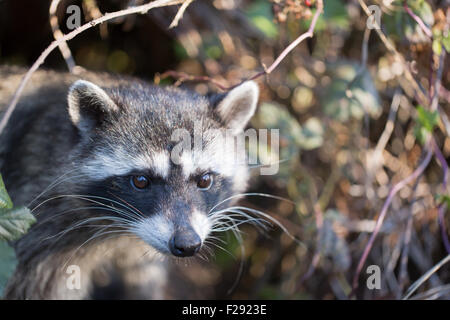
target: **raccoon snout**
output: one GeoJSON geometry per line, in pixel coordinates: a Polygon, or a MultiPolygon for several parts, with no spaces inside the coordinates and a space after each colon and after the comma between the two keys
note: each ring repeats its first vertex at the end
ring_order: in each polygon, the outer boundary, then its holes
{"type": "Polygon", "coordinates": [[[200,249],[202,243],[200,238],[195,231],[188,230],[184,229],[184,230],[177,230],[169,241],[169,248],[172,254],[179,257],[187,257],[192,256],[197,253],[200,249]]]}

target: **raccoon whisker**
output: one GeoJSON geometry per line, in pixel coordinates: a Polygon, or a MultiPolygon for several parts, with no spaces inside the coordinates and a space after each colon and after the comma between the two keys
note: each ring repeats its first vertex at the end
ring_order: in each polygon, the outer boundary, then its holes
{"type": "MultiPolygon", "coordinates": [[[[236,225],[233,220],[225,220],[227,221],[222,221],[219,223],[217,223],[211,227],[211,232],[222,232],[232,230],[236,225]]],[[[241,232],[240,230],[237,232],[241,232]]]]}
{"type": "Polygon", "coordinates": [[[63,236],[69,232],[83,225],[92,221],[100,221],[104,220],[109,221],[107,220],[118,222],[120,223],[116,225],[124,226],[125,227],[130,225],[129,221],[126,220],[122,218],[111,216],[103,216],[99,217],[93,217],[85,219],[79,222],[72,226],[67,228],[52,236],[47,237],[42,240],[42,241],[50,239],[55,237],[61,234],[59,238],[55,241],[57,241],[63,236]]]}
{"type": "MultiPolygon", "coordinates": [[[[113,210],[120,210],[120,214],[121,213],[128,216],[129,218],[137,221],[137,218],[132,216],[130,211],[129,215],[128,213],[124,211],[114,207],[98,201],[90,199],[88,198],[98,198],[110,201],[128,209],[130,209],[120,203],[119,203],[114,200],[101,197],[85,195],[59,195],[52,198],[50,198],[42,202],[30,211],[33,213],[38,207],[39,207],[47,202],[58,198],[69,197],[83,200],[91,202],[109,208],[113,210]]],[[[37,213],[36,216],[38,215],[37,213]]]]}
{"type": "MultiPolygon", "coordinates": [[[[159,259],[159,261],[164,261],[165,257],[162,253],[150,247],[139,259],[142,259],[149,255],[151,253],[153,254],[151,258],[154,260],[155,259],[159,259]]],[[[135,236],[133,236],[136,238],[139,238],[135,236]]]]}
{"type": "Polygon", "coordinates": [[[98,231],[92,236],[84,242],[77,248],[75,250],[63,266],[63,268],[64,270],[67,264],[75,255],[82,247],[91,241],[97,239],[102,236],[107,235],[105,234],[120,233],[116,236],[126,235],[126,234],[124,230],[117,230],[103,231],[110,227],[111,226],[106,226],[106,227],[98,231]]]}
{"type": "Polygon", "coordinates": [[[229,220],[229,222],[222,222],[218,225],[213,227],[211,230],[213,232],[221,232],[230,231],[230,230],[234,233],[240,234],[239,235],[240,237],[242,233],[243,234],[245,233],[237,227],[240,225],[236,223],[232,220],[229,220]]]}
{"type": "Polygon", "coordinates": [[[51,216],[43,220],[39,221],[38,220],[38,224],[43,224],[50,220],[52,220],[68,213],[72,213],[83,210],[102,210],[114,212],[120,214],[124,213],[125,212],[113,210],[109,208],[99,207],[91,206],[89,207],[83,207],[71,209],[66,210],[51,216]]]}
{"type": "MultiPolygon", "coordinates": [[[[247,222],[243,221],[239,221],[241,222],[236,223],[232,226],[231,226],[227,224],[224,227],[223,224],[222,224],[217,227],[216,227],[213,229],[212,230],[216,232],[222,232],[230,230],[235,226],[238,226],[247,222]]],[[[240,233],[243,233],[243,231],[239,230],[240,233]]]]}
{"type": "Polygon", "coordinates": [[[143,255],[141,255],[139,259],[141,259],[148,255],[152,250],[150,247],[149,249],[145,251],[143,255]]]}
{"type": "Polygon", "coordinates": [[[259,227],[265,231],[267,231],[267,227],[264,223],[270,224],[267,220],[253,217],[240,210],[234,209],[230,209],[226,208],[223,212],[231,212],[237,214],[237,215],[228,214],[226,215],[221,215],[218,220],[220,221],[222,217],[228,219],[232,218],[233,219],[240,224],[246,223],[250,223],[256,225],[254,226],[259,227]],[[247,219],[245,220],[235,219],[234,218],[235,216],[238,217],[243,217],[247,219]]]}
{"type": "Polygon", "coordinates": [[[259,227],[261,231],[267,231],[267,226],[263,224],[265,223],[269,224],[270,223],[266,220],[260,218],[256,218],[249,215],[240,210],[234,209],[223,209],[225,210],[218,211],[211,215],[213,218],[213,225],[223,220],[231,220],[235,221],[237,225],[240,225],[246,223],[250,223],[254,225],[259,229],[259,227]],[[221,214],[224,212],[231,212],[236,214],[238,215],[225,214],[221,214]],[[235,216],[240,218],[243,217],[247,220],[243,220],[234,218],[235,216]],[[219,214],[217,218],[213,216],[216,215],[219,214]]]}
{"type": "MultiPolygon", "coordinates": [[[[133,221],[138,221],[138,219],[134,214],[134,213],[127,210],[123,210],[115,207],[111,205],[108,205],[104,203],[87,198],[84,198],[82,197],[78,199],[80,199],[91,202],[97,204],[98,204],[108,209],[110,209],[110,211],[115,212],[128,218],[133,221]]],[[[107,200],[106,197],[105,200],[107,200]]]]}
{"type": "MultiPolygon", "coordinates": [[[[89,199],[83,199],[86,198],[90,198],[108,201],[113,203],[119,205],[124,208],[128,210],[126,211],[135,215],[139,218],[140,217],[144,215],[140,212],[141,211],[137,212],[134,209],[134,207],[130,207],[114,200],[112,199],[98,196],[90,195],[76,195],[82,198],[79,199],[82,199],[87,200],[89,199]]],[[[92,202],[101,204],[105,206],[117,209],[117,208],[114,207],[107,204],[105,204],[101,202],[95,202],[94,200],[90,200],[88,201],[92,201],[92,202]]]]}
{"type": "Polygon", "coordinates": [[[128,222],[127,218],[131,220],[135,219],[133,216],[128,213],[124,211],[111,206],[108,206],[99,202],[93,201],[86,199],[86,201],[94,202],[95,203],[101,205],[101,207],[92,206],[90,207],[85,207],[70,209],[64,211],[55,215],[51,216],[42,222],[40,223],[42,223],[51,219],[59,217],[70,212],[74,212],[82,210],[102,210],[110,212],[116,213],[120,216],[116,217],[119,218],[123,220],[123,222],[128,222]]]}
{"type": "MultiPolygon", "coordinates": [[[[103,239],[104,241],[117,237],[121,236],[125,236],[131,238],[140,239],[132,233],[126,232],[122,235],[123,234],[117,234],[107,237],[103,239]]],[[[115,249],[116,248],[112,247],[110,248],[106,248],[109,250],[105,250],[102,254],[104,257],[107,254],[111,251],[115,249]]]]}
{"type": "Polygon", "coordinates": [[[227,242],[219,237],[215,236],[212,236],[210,234],[206,240],[210,240],[214,241],[215,240],[221,242],[223,244],[227,244],[227,242]]]}
{"type": "Polygon", "coordinates": [[[228,250],[222,246],[218,245],[218,244],[211,241],[206,241],[205,239],[205,243],[216,247],[222,250],[228,254],[234,259],[236,259],[235,255],[234,255],[228,250]]]}
{"type": "Polygon", "coordinates": [[[180,265],[184,265],[184,267],[189,267],[192,263],[194,261],[195,257],[184,257],[182,258],[174,256],[169,256],[169,261],[175,262],[178,266],[180,265]]]}
{"type": "Polygon", "coordinates": [[[71,231],[81,228],[89,228],[108,227],[121,227],[125,229],[127,227],[119,224],[115,224],[107,225],[101,224],[103,225],[83,225],[75,227],[70,230],[68,230],[62,234],[58,233],[52,236],[47,237],[41,240],[41,242],[46,241],[44,240],[49,240],[59,235],[59,237],[54,241],[54,245],[55,244],[66,234],[71,231]]]}
{"type": "Polygon", "coordinates": [[[238,226],[236,226],[232,229],[231,229],[238,242],[240,246],[241,252],[241,258],[238,272],[236,276],[236,280],[235,281],[227,292],[227,294],[229,294],[236,288],[243,273],[244,267],[245,252],[245,248],[243,244],[243,240],[240,233],[238,232],[239,230],[238,226]]]}
{"type": "Polygon", "coordinates": [[[206,262],[209,262],[211,257],[212,257],[212,249],[206,246],[202,249],[201,253],[198,253],[198,257],[202,260],[206,262]]]}
{"type": "Polygon", "coordinates": [[[197,257],[206,262],[209,262],[209,259],[201,252],[200,252],[194,257],[197,257]]]}
{"type": "Polygon", "coordinates": [[[268,214],[256,209],[240,206],[234,206],[236,207],[231,207],[228,209],[235,209],[246,210],[250,212],[255,214],[260,215],[274,223],[276,225],[288,236],[295,242],[303,247],[305,243],[303,243],[290,233],[284,225],[274,218],[272,217],[268,214]]]}
{"type": "Polygon", "coordinates": [[[145,216],[141,211],[118,196],[108,191],[108,193],[117,198],[124,203],[129,207],[133,209],[137,212],[142,216],[145,216]]]}
{"type": "Polygon", "coordinates": [[[242,194],[237,194],[229,197],[221,201],[215,205],[210,209],[209,214],[216,208],[220,205],[230,200],[238,197],[249,196],[254,196],[265,197],[279,200],[288,202],[292,204],[296,204],[293,201],[282,197],[269,194],[261,193],[240,193],[242,194]]]}
{"type": "Polygon", "coordinates": [[[79,178],[87,175],[85,174],[81,174],[73,176],[71,176],[65,177],[69,174],[79,169],[77,168],[74,169],[69,171],[63,174],[57,178],[51,183],[50,183],[48,187],[44,189],[44,190],[28,203],[27,207],[30,207],[33,202],[34,202],[38,199],[43,195],[48,192],[52,189],[64,182],[71,179],[78,178],[79,178]]]}

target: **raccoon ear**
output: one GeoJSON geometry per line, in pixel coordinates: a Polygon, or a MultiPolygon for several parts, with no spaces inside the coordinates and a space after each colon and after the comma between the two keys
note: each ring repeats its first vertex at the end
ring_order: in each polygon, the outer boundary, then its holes
{"type": "Polygon", "coordinates": [[[70,87],[68,95],[68,110],[71,120],[80,131],[87,132],[100,125],[109,113],[120,110],[103,89],[92,83],[84,80],[78,80],[70,87]]]}
{"type": "Polygon", "coordinates": [[[225,94],[216,97],[213,101],[215,105],[215,109],[228,128],[233,130],[234,134],[237,134],[243,130],[255,112],[259,95],[259,86],[253,81],[246,81],[225,94]]]}

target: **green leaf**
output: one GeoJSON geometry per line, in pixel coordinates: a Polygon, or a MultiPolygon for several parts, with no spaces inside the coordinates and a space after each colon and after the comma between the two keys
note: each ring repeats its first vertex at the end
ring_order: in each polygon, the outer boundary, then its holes
{"type": "Polygon", "coordinates": [[[326,22],[330,23],[335,27],[339,27],[347,30],[350,22],[347,9],[345,4],[340,0],[335,0],[333,1],[324,1],[324,9],[323,18],[326,22]]]}
{"type": "Polygon", "coordinates": [[[340,212],[334,209],[329,209],[325,212],[320,239],[320,244],[321,254],[331,260],[330,266],[333,271],[342,272],[348,270],[351,264],[351,260],[350,249],[344,237],[343,237],[336,232],[335,227],[336,223],[342,222],[345,218],[340,212]]]}
{"type": "Polygon", "coordinates": [[[3,294],[4,289],[9,279],[13,274],[17,264],[16,256],[13,248],[3,241],[0,241],[0,298],[3,294]]]}
{"type": "Polygon", "coordinates": [[[253,2],[251,6],[246,10],[246,13],[251,22],[254,26],[265,34],[269,38],[275,38],[278,34],[278,30],[276,26],[273,21],[273,15],[270,2],[263,0],[253,2]]]}
{"type": "Polygon", "coordinates": [[[326,114],[339,121],[347,121],[352,118],[361,120],[366,112],[373,118],[377,118],[381,113],[381,106],[379,96],[374,84],[371,76],[367,69],[361,69],[360,64],[341,61],[327,65],[327,75],[332,81],[325,89],[325,91],[321,98],[322,105],[326,114]]]}
{"type": "Polygon", "coordinates": [[[11,209],[13,206],[13,204],[6,190],[1,174],[0,175],[0,209],[2,208],[11,209]]]}
{"type": "Polygon", "coordinates": [[[318,118],[312,117],[305,122],[302,129],[301,133],[303,137],[300,146],[302,149],[309,150],[317,148],[323,145],[323,138],[324,130],[322,125],[318,118]]]}
{"type": "Polygon", "coordinates": [[[424,109],[420,104],[417,108],[418,116],[417,120],[421,126],[425,128],[428,132],[432,132],[439,121],[439,115],[437,111],[431,111],[424,109]]]}
{"type": "Polygon", "coordinates": [[[284,106],[267,103],[263,103],[260,108],[260,112],[261,126],[270,129],[280,129],[280,134],[281,138],[287,140],[289,146],[293,146],[294,150],[292,152],[288,152],[291,157],[299,148],[308,150],[320,147],[323,142],[323,135],[324,131],[319,119],[313,117],[307,120],[303,126],[300,125],[296,119],[284,106]]]}
{"type": "Polygon", "coordinates": [[[414,133],[416,137],[422,144],[426,142],[426,140],[429,135],[435,128],[439,121],[439,115],[437,111],[433,112],[425,109],[419,105],[417,108],[417,114],[416,125],[414,129],[414,133]]]}
{"type": "Polygon", "coordinates": [[[449,195],[437,194],[435,197],[436,202],[440,203],[438,204],[445,203],[449,209],[450,207],[450,197],[449,195]]]}
{"type": "Polygon", "coordinates": [[[0,240],[8,241],[12,241],[16,240],[26,233],[30,226],[36,221],[34,216],[30,212],[28,208],[22,207],[18,207],[13,209],[0,209],[0,240]]]}
{"type": "Polygon", "coordinates": [[[439,39],[434,39],[436,40],[433,40],[432,44],[432,48],[434,53],[439,56],[440,55],[442,51],[442,47],[441,42],[439,39]]]}
{"type": "MultiPolygon", "coordinates": [[[[422,29],[417,23],[403,8],[403,0],[397,0],[396,2],[399,7],[402,7],[402,10],[396,10],[393,15],[385,14],[383,16],[383,22],[390,37],[400,41],[404,40],[406,38],[409,42],[420,43],[429,42],[428,36],[424,33],[422,29]]],[[[407,3],[412,12],[422,20],[427,27],[431,29],[434,24],[434,20],[433,11],[430,5],[425,0],[408,0],[407,3]]]]}
{"type": "MultiPolygon", "coordinates": [[[[350,25],[350,20],[347,7],[342,0],[335,0],[331,1],[324,1],[324,12],[318,18],[315,30],[316,32],[325,30],[327,27],[331,30],[341,29],[342,30],[348,30],[350,25]]],[[[306,19],[301,21],[301,26],[305,29],[309,28],[312,18],[310,19],[306,19]]],[[[313,14],[317,11],[313,8],[312,12],[313,14]]]]}
{"type": "Polygon", "coordinates": [[[447,35],[442,37],[442,45],[446,48],[444,49],[448,52],[450,52],[450,32],[447,32],[447,35]]]}

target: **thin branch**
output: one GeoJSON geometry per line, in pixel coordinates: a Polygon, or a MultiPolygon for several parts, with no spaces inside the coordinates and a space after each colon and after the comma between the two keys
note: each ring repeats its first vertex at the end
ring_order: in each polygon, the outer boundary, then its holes
{"type": "MultiPolygon", "coordinates": [[[[436,72],[436,78],[433,89],[433,95],[430,107],[431,111],[435,111],[439,109],[439,90],[441,86],[441,82],[444,65],[444,60],[446,53],[443,49],[439,59],[439,66],[436,72]]],[[[442,240],[446,249],[447,253],[450,254],[450,242],[447,233],[445,223],[444,215],[446,211],[447,207],[445,202],[438,206],[438,221],[439,227],[441,232],[442,240]]],[[[434,152],[443,169],[443,177],[442,188],[444,195],[447,191],[448,173],[448,165],[446,160],[439,148],[434,138],[431,141],[434,152]]]]}
{"type": "Polygon", "coordinates": [[[406,0],[404,0],[403,3],[405,10],[416,22],[420,27],[425,34],[430,38],[434,37],[433,36],[431,31],[425,24],[422,19],[415,14],[410,8],[408,5],[406,0]]]}
{"type": "MultiPolygon", "coordinates": [[[[273,63],[268,67],[264,66],[264,70],[255,74],[248,80],[254,80],[264,75],[269,74],[274,71],[277,66],[283,61],[290,52],[294,49],[303,41],[308,38],[312,38],[314,36],[313,32],[317,23],[318,18],[323,11],[323,0],[318,0],[316,4],[316,11],[313,17],[310,25],[307,31],[301,35],[296,39],[287,47],[286,47],[273,63]]],[[[160,77],[163,78],[170,76],[176,78],[181,82],[186,81],[207,81],[212,83],[222,90],[229,90],[239,85],[239,84],[234,85],[230,87],[219,83],[219,82],[207,76],[194,76],[181,72],[174,71],[170,70],[162,74],[160,77]]]]}
{"type": "Polygon", "coordinates": [[[381,211],[380,215],[378,217],[375,228],[365,248],[362,256],[359,261],[353,280],[352,287],[352,291],[348,297],[352,297],[358,287],[358,279],[364,265],[371,250],[376,237],[382,225],[392,201],[397,192],[421,175],[422,173],[427,167],[432,157],[433,152],[428,143],[428,150],[424,160],[420,164],[414,171],[414,172],[396,184],[390,191],[381,211]]]}
{"type": "Polygon", "coordinates": [[[388,117],[385,127],[379,139],[375,148],[374,154],[374,158],[378,159],[381,155],[387,144],[390,138],[394,128],[395,119],[396,117],[397,111],[400,105],[401,99],[402,94],[401,94],[400,90],[396,90],[396,91],[392,100],[391,105],[390,111],[388,117]]]}
{"type": "MultiPolygon", "coordinates": [[[[425,105],[427,105],[428,100],[425,95],[417,81],[412,75],[408,65],[406,62],[404,57],[398,52],[393,44],[386,36],[381,29],[381,26],[374,20],[375,27],[375,31],[376,31],[379,37],[386,47],[395,57],[399,61],[400,61],[403,67],[406,79],[408,80],[408,83],[412,85],[415,91],[418,100],[425,105]]],[[[364,1],[365,0],[358,0],[360,5],[369,18],[372,14],[368,7],[364,1]]]]}
{"type": "Polygon", "coordinates": [[[437,264],[434,266],[415,282],[411,285],[406,294],[403,300],[407,300],[418,288],[445,264],[450,261],[450,254],[449,254],[437,264]]]}
{"type": "Polygon", "coordinates": [[[413,187],[413,196],[409,210],[409,213],[406,228],[404,232],[403,239],[403,248],[401,257],[400,262],[400,269],[398,279],[398,286],[396,294],[397,299],[400,299],[402,295],[404,286],[408,278],[408,271],[407,269],[409,257],[411,240],[412,235],[413,221],[413,206],[416,201],[416,193],[421,177],[420,175],[416,180],[416,181],[413,187]]]}
{"type": "Polygon", "coordinates": [[[179,21],[182,19],[184,13],[187,8],[193,1],[194,0],[186,0],[181,6],[172,22],[169,27],[169,29],[171,29],[178,26],[179,21]]]}
{"type": "MultiPolygon", "coordinates": [[[[438,208],[438,222],[441,232],[442,240],[446,249],[447,253],[450,254],[450,242],[447,234],[444,216],[447,206],[444,201],[438,208]]],[[[448,178],[448,166],[445,158],[434,140],[432,140],[432,144],[434,152],[437,158],[441,164],[443,171],[443,178],[442,189],[444,194],[446,193],[448,178]]]]}
{"type": "Polygon", "coordinates": [[[171,77],[177,79],[178,84],[185,81],[205,81],[210,82],[216,86],[220,89],[224,91],[228,90],[233,87],[231,87],[225,86],[218,81],[210,77],[206,76],[196,76],[188,74],[184,72],[180,72],[172,70],[169,70],[160,75],[156,77],[155,82],[158,83],[159,79],[164,79],[168,77],[171,77]]]}
{"type": "MultiPolygon", "coordinates": [[[[55,41],[63,37],[63,34],[60,29],[58,19],[56,13],[60,0],[52,0],[49,10],[49,19],[55,41]]],[[[59,45],[59,49],[65,61],[70,72],[74,72],[73,71],[76,65],[71,52],[66,42],[67,41],[62,41],[59,45]]]]}
{"type": "Polygon", "coordinates": [[[373,182],[375,174],[382,164],[382,154],[391,136],[394,129],[396,116],[398,109],[400,105],[402,95],[400,89],[396,89],[394,96],[392,100],[388,118],[386,122],[385,127],[379,139],[375,148],[372,153],[366,152],[366,160],[368,172],[366,182],[366,193],[369,200],[372,201],[374,200],[375,192],[373,188],[373,182]]]}
{"type": "Polygon", "coordinates": [[[186,0],[156,0],[150,3],[135,7],[129,8],[119,11],[111,13],[107,13],[101,17],[83,25],[73,31],[54,41],[46,48],[28,71],[23,78],[10,103],[0,122],[0,136],[5,128],[11,115],[14,110],[21,95],[28,81],[30,80],[31,76],[39,67],[53,50],[58,47],[61,43],[72,39],[76,36],[84,31],[104,22],[120,17],[132,14],[145,14],[150,10],[155,8],[169,6],[179,4],[186,0]]]}
{"type": "Polygon", "coordinates": [[[270,74],[281,62],[289,53],[303,41],[308,38],[312,38],[314,34],[313,33],[317,22],[319,17],[323,10],[323,0],[318,0],[316,4],[316,11],[312,19],[309,29],[295,40],[286,48],[283,51],[278,57],[268,68],[264,68],[265,70],[261,72],[257,73],[257,74],[250,78],[251,81],[265,74],[270,74]]]}

